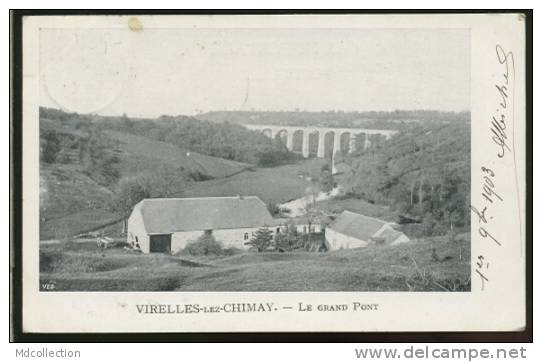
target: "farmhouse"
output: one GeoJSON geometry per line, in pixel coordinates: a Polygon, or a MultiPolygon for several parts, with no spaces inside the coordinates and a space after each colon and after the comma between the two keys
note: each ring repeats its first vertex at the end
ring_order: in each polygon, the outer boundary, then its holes
{"type": "Polygon", "coordinates": [[[128,220],[128,242],[145,253],[156,252],[176,252],[184,248],[188,242],[196,240],[205,233],[210,233],[227,247],[247,248],[244,244],[252,238],[252,234],[260,228],[274,225],[272,217],[264,203],[257,196],[231,197],[174,198],[156,199],[144,199],[135,206],[128,220]]]}
{"type": "Polygon", "coordinates": [[[275,233],[279,232],[284,233],[288,231],[288,229],[294,227],[298,234],[317,233],[321,233],[323,230],[323,224],[322,217],[317,217],[310,219],[306,216],[296,216],[298,217],[286,218],[273,218],[273,225],[275,233]]]}
{"type": "Polygon", "coordinates": [[[331,250],[364,247],[372,243],[394,245],[410,241],[406,235],[398,231],[393,228],[393,223],[359,214],[348,211],[345,211],[338,216],[336,220],[325,229],[325,237],[330,251],[331,250]]]}

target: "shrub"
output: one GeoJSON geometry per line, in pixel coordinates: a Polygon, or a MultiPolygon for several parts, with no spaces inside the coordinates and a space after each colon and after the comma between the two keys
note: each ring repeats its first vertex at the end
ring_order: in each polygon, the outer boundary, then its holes
{"type": "Polygon", "coordinates": [[[194,256],[209,255],[222,255],[223,251],[222,244],[214,238],[211,231],[207,231],[195,241],[189,242],[184,249],[184,252],[194,256]]]}

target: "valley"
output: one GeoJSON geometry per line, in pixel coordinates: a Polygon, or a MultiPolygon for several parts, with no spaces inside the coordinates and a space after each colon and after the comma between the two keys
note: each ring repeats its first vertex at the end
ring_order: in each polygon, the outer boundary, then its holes
{"type": "Polygon", "coordinates": [[[327,291],[350,290],[461,291],[470,290],[470,246],[469,225],[464,222],[463,206],[467,204],[468,150],[464,124],[430,123],[423,125],[402,123],[399,135],[384,142],[371,142],[371,147],[346,153],[338,152],[334,159],[310,157],[304,158],[288,150],[280,140],[229,123],[199,121],[186,116],[145,120],[71,114],[47,109],[40,122],[42,159],[40,165],[40,282],[56,290],[255,291],[327,291]],[[397,229],[409,237],[411,242],[400,246],[380,245],[318,253],[300,249],[258,252],[229,248],[215,255],[193,255],[186,251],[170,255],[156,254],[139,254],[127,246],[125,221],[135,204],[146,198],[200,198],[257,196],[276,218],[305,218],[307,213],[320,219],[324,228],[345,210],[397,225],[397,229]],[[96,246],[96,235],[107,235],[116,245],[101,252],[96,246]],[[338,171],[331,175],[331,165],[338,171]]]}

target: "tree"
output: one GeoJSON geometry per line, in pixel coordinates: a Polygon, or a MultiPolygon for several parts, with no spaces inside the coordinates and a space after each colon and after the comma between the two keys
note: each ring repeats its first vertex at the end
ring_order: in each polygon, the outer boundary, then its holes
{"type": "Polygon", "coordinates": [[[181,197],[185,182],[188,177],[185,171],[180,169],[176,170],[166,166],[162,166],[145,175],[140,177],[139,183],[148,191],[149,197],[158,198],[181,197]]]}
{"type": "Polygon", "coordinates": [[[320,188],[322,192],[329,192],[333,189],[334,185],[334,179],[331,171],[330,171],[326,169],[322,168],[320,179],[320,188]]]}
{"type": "Polygon", "coordinates": [[[61,143],[59,137],[55,131],[41,131],[42,135],[43,144],[41,152],[41,159],[47,163],[51,163],[55,162],[57,156],[61,149],[61,143]]]}
{"type": "Polygon", "coordinates": [[[436,229],[437,221],[433,214],[432,213],[428,213],[423,217],[422,222],[423,235],[430,236],[434,234],[436,229]]]}
{"type": "Polygon", "coordinates": [[[111,185],[117,182],[120,177],[120,172],[118,168],[118,164],[120,163],[120,158],[116,155],[111,155],[104,159],[101,165],[101,173],[103,176],[106,185],[111,185]]]}
{"type": "Polygon", "coordinates": [[[257,248],[258,252],[263,252],[271,246],[273,238],[273,232],[269,229],[265,227],[258,229],[255,233],[253,237],[250,241],[245,244],[247,245],[251,245],[257,248]]]}
{"type": "Polygon", "coordinates": [[[454,229],[456,226],[468,223],[470,215],[470,191],[469,186],[466,181],[457,175],[453,174],[447,174],[444,180],[442,200],[443,217],[451,233],[455,233],[454,229]]]}
{"type": "Polygon", "coordinates": [[[124,180],[119,184],[118,190],[111,201],[110,208],[112,211],[120,213],[122,216],[124,221],[123,228],[123,234],[127,229],[127,220],[134,206],[143,199],[150,197],[150,192],[142,185],[138,179],[130,179],[124,180]]]}
{"type": "Polygon", "coordinates": [[[278,204],[274,203],[268,203],[267,206],[268,211],[269,211],[272,216],[275,216],[280,214],[281,210],[278,204]]]}

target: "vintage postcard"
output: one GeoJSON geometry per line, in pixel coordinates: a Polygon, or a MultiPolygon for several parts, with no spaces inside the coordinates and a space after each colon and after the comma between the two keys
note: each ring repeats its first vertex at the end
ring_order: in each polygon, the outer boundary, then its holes
{"type": "Polygon", "coordinates": [[[30,16],[23,18],[23,261],[23,331],[30,333],[205,332],[292,332],[521,331],[526,326],[526,173],[525,19],[521,14],[262,15],[30,16]]]}

